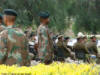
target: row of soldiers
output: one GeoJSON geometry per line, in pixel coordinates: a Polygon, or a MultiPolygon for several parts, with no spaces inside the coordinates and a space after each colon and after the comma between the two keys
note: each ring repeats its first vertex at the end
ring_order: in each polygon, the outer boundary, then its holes
{"type": "MultiPolygon", "coordinates": [[[[91,55],[95,57],[95,58],[98,57],[98,52],[96,44],[97,44],[97,41],[95,36],[93,36],[89,39],[88,40],[86,36],[79,36],[77,39],[77,43],[75,39],[75,43],[76,42],[73,46],[69,46],[68,44],[70,40],[70,38],[69,37],[65,37],[61,35],[56,35],[58,36],[53,35],[52,31],[50,34],[51,37],[52,35],[52,39],[51,39],[53,42],[53,48],[55,49],[52,49],[54,54],[53,59],[53,60],[58,61],[65,61],[65,59],[69,57],[74,60],[80,59],[81,60],[90,62],[90,58],[89,58],[91,55]],[[89,55],[88,56],[88,57],[85,56],[89,55]]],[[[38,54],[34,53],[35,54],[37,55],[38,54]]]]}
{"type": "MultiPolygon", "coordinates": [[[[98,56],[98,53],[96,45],[96,38],[94,37],[92,37],[90,43],[86,43],[86,41],[83,41],[83,37],[81,37],[77,38],[77,43],[72,47],[71,47],[67,45],[69,39],[67,36],[63,41],[63,36],[60,36],[59,35],[57,44],[53,41],[50,35],[50,34],[49,30],[48,25],[50,21],[49,16],[51,15],[47,12],[42,12],[39,14],[40,20],[40,24],[37,30],[38,41],[37,56],[40,62],[42,62],[46,64],[48,64],[52,62],[54,58],[54,60],[64,61],[64,59],[70,56],[71,58],[75,60],[77,58],[82,59],[86,57],[86,54],[90,54],[92,53],[98,56]],[[89,45],[91,46],[88,46],[89,45]]],[[[28,39],[24,32],[20,29],[21,28],[16,27],[15,23],[17,16],[17,12],[15,10],[11,9],[5,9],[3,13],[3,16],[0,16],[0,64],[4,64],[9,65],[17,64],[23,66],[23,65],[26,66],[30,65],[31,57],[31,55],[28,50],[28,39]],[[4,24],[3,26],[2,24],[2,20],[4,24]]],[[[85,37],[84,40],[86,39],[85,37]]]]}
{"type": "MultiPolygon", "coordinates": [[[[54,49],[53,48],[54,52],[53,50],[54,55],[53,60],[58,61],[66,61],[64,60],[70,57],[72,60],[78,60],[76,59],[80,60],[79,59],[84,61],[85,62],[90,62],[89,56],[90,58],[89,54],[90,55],[94,56],[95,58],[98,57],[98,52],[96,44],[97,44],[97,41],[95,36],[93,36],[89,39],[88,40],[86,36],[83,37],[81,36],[77,38],[77,43],[75,38],[74,40],[76,43],[72,46],[71,46],[68,44],[73,42],[70,42],[70,38],[69,37],[65,37],[61,35],[55,36],[56,35],[51,35],[54,33],[50,33],[50,36],[52,36],[53,45],[54,49]],[[87,56],[88,54],[88,57],[85,56],[87,56]]],[[[33,54],[36,55],[37,55],[37,48],[36,50],[35,45],[37,45],[37,43],[34,44],[34,49],[32,48],[30,49],[33,54]]],[[[31,46],[33,47],[32,44],[31,46]]],[[[35,58],[37,59],[36,56],[35,58]]]]}
{"type": "MultiPolygon", "coordinates": [[[[89,63],[94,61],[90,59],[92,58],[95,59],[97,59],[99,58],[99,54],[97,46],[97,40],[95,36],[90,37],[89,41],[86,36],[84,37],[79,38],[78,37],[77,42],[74,46],[74,48],[76,55],[77,58],[85,60],[83,61],[85,62],[89,62],[89,63]],[[76,53],[81,53],[79,55],[76,53]],[[80,52],[80,50],[81,50],[81,51],[80,52]]],[[[95,62],[96,62],[96,61],[95,60],[95,62]]]]}
{"type": "Polygon", "coordinates": [[[97,44],[96,37],[94,36],[91,37],[89,41],[88,41],[86,36],[82,37],[78,37],[77,40],[77,41],[74,45],[73,47],[72,47],[68,45],[69,39],[69,37],[63,38],[63,36],[61,35],[56,38],[52,36],[50,32],[49,31],[48,25],[50,21],[49,19],[49,15],[50,16],[48,12],[42,12],[39,14],[40,18],[40,26],[39,26],[37,31],[38,41],[38,47],[37,51],[38,49],[37,55],[41,62],[43,62],[47,64],[52,62],[52,60],[63,61],[68,57],[70,57],[74,60],[81,59],[85,61],[90,62],[90,56],[93,55],[95,56],[95,54],[97,58],[98,56],[98,52],[96,44],[97,44]],[[55,44],[55,39],[58,39],[58,42],[56,43],[55,44]]]}
{"type": "Polygon", "coordinates": [[[77,38],[77,42],[72,46],[69,46],[68,43],[70,38],[69,37],[65,37],[65,39],[63,36],[59,36],[58,39],[58,41],[56,45],[57,49],[56,48],[56,53],[55,53],[58,59],[59,60],[63,61],[66,59],[64,58],[70,57],[74,60],[83,60],[85,62],[91,62],[91,59],[90,58],[92,55],[96,57],[94,58],[99,57],[98,51],[97,48],[97,44],[96,46],[97,42],[96,37],[94,36],[91,37],[89,41],[88,40],[86,36],[83,37],[81,36],[77,38]]]}

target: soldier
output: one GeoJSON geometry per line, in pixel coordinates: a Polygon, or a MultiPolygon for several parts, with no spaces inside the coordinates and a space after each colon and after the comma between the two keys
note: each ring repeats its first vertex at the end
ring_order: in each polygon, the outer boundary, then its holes
{"type": "MultiPolygon", "coordinates": [[[[72,52],[74,53],[74,50],[72,46],[68,45],[68,43],[70,39],[70,37],[65,37],[64,39],[64,43],[67,48],[68,49],[72,52]]],[[[70,54],[71,59],[75,60],[75,55],[73,58],[70,54]]]]}
{"type": "Polygon", "coordinates": [[[3,19],[3,17],[1,13],[0,16],[0,32],[4,30],[5,28],[6,27],[2,25],[3,19]]]}
{"type": "Polygon", "coordinates": [[[57,55],[58,61],[65,61],[64,58],[65,60],[65,55],[66,51],[63,46],[63,36],[61,35],[58,36],[57,49],[57,55]]]}
{"type": "Polygon", "coordinates": [[[73,48],[75,51],[76,58],[79,59],[86,61],[86,54],[88,54],[88,50],[84,44],[83,43],[83,37],[78,37],[77,40],[77,44],[76,42],[73,48]]]}
{"type": "Polygon", "coordinates": [[[16,64],[20,66],[26,66],[27,64],[27,67],[30,63],[30,58],[28,54],[27,47],[27,40],[24,34],[21,29],[14,27],[15,23],[15,22],[17,15],[16,11],[12,9],[5,9],[4,12],[4,22],[6,25],[6,29],[1,32],[0,35],[0,64],[12,65],[16,64]]]}
{"type": "Polygon", "coordinates": [[[74,53],[68,48],[67,47],[63,40],[63,36],[62,35],[58,36],[57,48],[58,46],[57,52],[58,60],[61,61],[65,61],[65,58],[69,57],[71,57],[69,56],[74,57],[74,53]]]}
{"type": "Polygon", "coordinates": [[[89,39],[91,40],[87,43],[87,47],[89,51],[89,53],[94,55],[98,56],[98,52],[96,42],[96,38],[97,37],[93,36],[89,39]]]}
{"type": "Polygon", "coordinates": [[[71,49],[71,51],[73,51],[73,47],[69,46],[68,43],[70,39],[70,37],[65,37],[64,40],[65,45],[66,43],[67,48],[71,49]]]}
{"type": "Polygon", "coordinates": [[[52,62],[52,56],[53,58],[52,54],[53,56],[53,51],[52,47],[53,49],[53,44],[51,38],[49,34],[48,26],[49,22],[49,13],[47,12],[42,12],[39,14],[40,18],[40,23],[41,23],[39,27],[38,28],[38,32],[37,30],[38,36],[38,44],[39,42],[38,46],[39,46],[38,50],[38,54],[39,58],[41,61],[41,62],[45,62],[43,63],[48,64],[52,62]]]}

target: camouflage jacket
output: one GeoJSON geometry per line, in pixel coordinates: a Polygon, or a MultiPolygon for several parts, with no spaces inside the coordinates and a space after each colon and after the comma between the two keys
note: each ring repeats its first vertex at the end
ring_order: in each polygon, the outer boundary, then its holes
{"type": "Polygon", "coordinates": [[[0,25],[0,32],[3,31],[6,27],[2,25],[0,25]]]}
{"type": "Polygon", "coordinates": [[[0,33],[0,64],[12,65],[15,64],[23,66],[24,65],[29,65],[30,63],[30,61],[27,49],[27,40],[23,32],[18,28],[7,27],[7,28],[0,33]]]}
{"type": "Polygon", "coordinates": [[[37,32],[38,32],[38,46],[39,44],[38,51],[38,55],[40,59],[45,60],[50,60],[52,57],[52,48],[53,44],[48,31],[48,27],[44,26],[45,25],[40,25],[37,32]]]}

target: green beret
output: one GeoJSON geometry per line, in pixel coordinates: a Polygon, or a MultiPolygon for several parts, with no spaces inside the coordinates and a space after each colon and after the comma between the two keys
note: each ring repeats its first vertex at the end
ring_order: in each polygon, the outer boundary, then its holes
{"type": "Polygon", "coordinates": [[[0,19],[2,19],[3,18],[1,13],[0,15],[0,19]]]}
{"type": "Polygon", "coordinates": [[[5,9],[4,12],[5,15],[13,16],[17,16],[17,12],[15,10],[11,9],[5,9]]]}
{"type": "Polygon", "coordinates": [[[47,12],[40,12],[39,15],[40,17],[45,19],[48,18],[49,18],[50,14],[47,12]]]}

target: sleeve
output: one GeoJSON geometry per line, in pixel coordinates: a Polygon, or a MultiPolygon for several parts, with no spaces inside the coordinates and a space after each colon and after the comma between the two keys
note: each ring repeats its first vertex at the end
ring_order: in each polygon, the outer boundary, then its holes
{"type": "Polygon", "coordinates": [[[70,53],[71,53],[71,49],[67,48],[67,46],[64,42],[63,44],[64,48],[70,53]]]}
{"type": "Polygon", "coordinates": [[[0,64],[4,64],[3,63],[6,58],[7,54],[7,39],[6,34],[2,33],[1,35],[0,33],[0,64]]]}
{"type": "Polygon", "coordinates": [[[95,44],[93,45],[94,51],[96,54],[98,53],[97,46],[95,44]]]}
{"type": "Polygon", "coordinates": [[[28,41],[26,37],[24,35],[23,37],[22,40],[23,38],[21,49],[22,49],[22,53],[23,63],[25,65],[30,65],[31,55],[29,54],[28,45],[28,41]]]}
{"type": "Polygon", "coordinates": [[[83,44],[84,48],[86,53],[89,54],[88,48],[83,44]]]}

